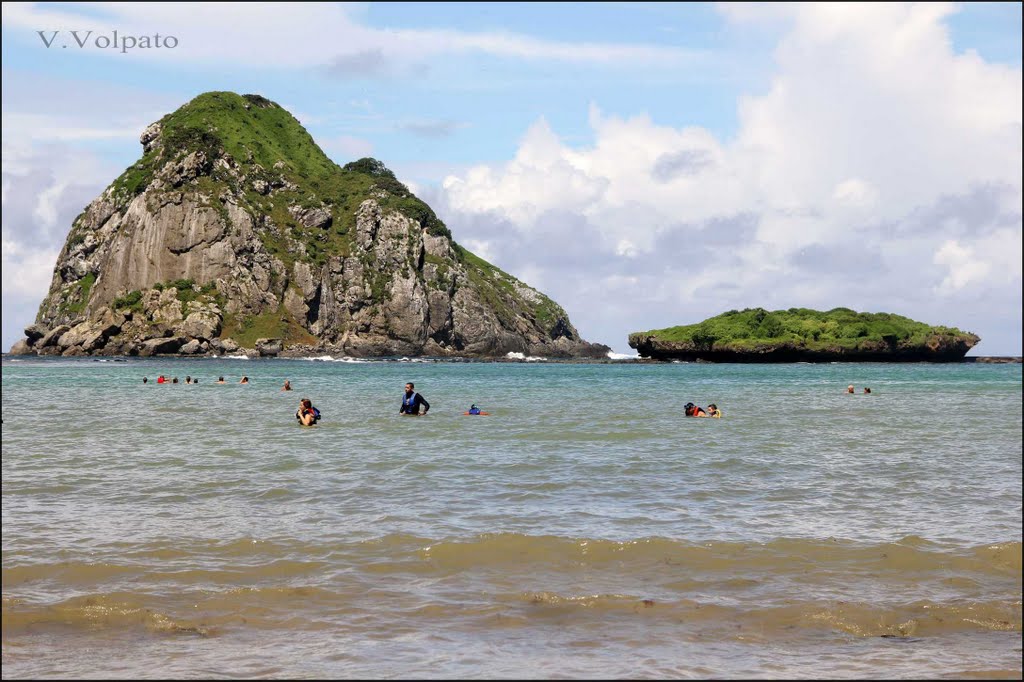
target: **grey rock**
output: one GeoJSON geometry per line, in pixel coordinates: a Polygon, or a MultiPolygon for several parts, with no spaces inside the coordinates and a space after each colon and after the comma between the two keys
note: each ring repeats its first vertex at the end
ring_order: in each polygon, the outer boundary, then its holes
{"type": "Polygon", "coordinates": [[[332,222],[332,216],[329,210],[322,208],[308,208],[304,209],[297,206],[291,206],[288,210],[291,215],[301,224],[310,228],[326,228],[330,226],[332,222]]]}
{"type": "Polygon", "coordinates": [[[187,355],[192,355],[200,353],[203,351],[202,345],[200,341],[196,339],[192,339],[180,347],[178,351],[180,354],[187,355]]]}
{"type": "Polygon", "coordinates": [[[179,350],[185,343],[185,339],[178,337],[164,337],[143,341],[140,345],[139,356],[148,357],[160,354],[172,354],[179,350]]]}
{"type": "Polygon", "coordinates": [[[144,152],[150,152],[157,144],[162,130],[161,123],[157,122],[148,126],[143,132],[140,137],[140,142],[143,146],[144,152]]]}
{"type": "Polygon", "coordinates": [[[58,339],[65,333],[71,329],[70,325],[66,324],[61,324],[49,331],[34,344],[35,348],[39,349],[57,345],[58,339]]]}
{"type": "Polygon", "coordinates": [[[101,329],[90,322],[86,321],[79,324],[60,336],[56,344],[63,349],[68,349],[74,347],[79,347],[84,351],[88,352],[102,347],[105,340],[101,329]]]}
{"type": "Polygon", "coordinates": [[[283,349],[283,344],[282,339],[261,338],[256,341],[255,346],[260,356],[266,356],[271,357],[279,355],[283,349]]]}
{"type": "Polygon", "coordinates": [[[48,330],[43,326],[39,324],[32,324],[25,328],[24,333],[27,338],[28,344],[31,345],[45,336],[48,330]]]}
{"type": "Polygon", "coordinates": [[[34,355],[35,351],[30,346],[26,339],[20,339],[12,345],[8,354],[13,356],[30,355],[34,355]]]}
{"type": "Polygon", "coordinates": [[[220,333],[222,320],[219,308],[213,304],[208,305],[197,303],[191,303],[188,316],[180,323],[174,326],[174,334],[189,338],[207,340],[214,338],[220,333]]]}

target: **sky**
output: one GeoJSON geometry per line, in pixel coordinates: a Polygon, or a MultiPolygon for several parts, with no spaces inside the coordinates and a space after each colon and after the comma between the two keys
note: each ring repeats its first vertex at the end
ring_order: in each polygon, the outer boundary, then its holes
{"type": "Polygon", "coordinates": [[[978,334],[983,339],[970,355],[1021,355],[1022,301],[1022,30],[1021,3],[874,3],[728,4],[666,3],[4,3],[2,7],[2,342],[5,349],[21,338],[48,289],[57,255],[77,214],[143,152],[137,140],[145,126],[208,90],[261,94],[289,109],[339,165],[368,155],[380,159],[436,211],[461,244],[561,303],[583,337],[627,354],[630,332],[694,323],[731,309],[848,308],[866,312],[889,312],[978,334]]]}

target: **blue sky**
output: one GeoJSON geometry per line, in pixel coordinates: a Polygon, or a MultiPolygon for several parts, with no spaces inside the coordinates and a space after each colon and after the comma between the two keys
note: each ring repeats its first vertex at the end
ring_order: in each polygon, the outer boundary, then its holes
{"type": "Polygon", "coordinates": [[[984,339],[975,354],[1021,354],[1020,255],[1021,225],[1021,4],[798,6],[672,3],[396,3],[178,6],[134,4],[8,3],[3,5],[4,348],[16,341],[45,294],[55,258],[75,214],[141,153],[137,137],[145,125],[206,90],[261,93],[293,111],[330,156],[341,163],[369,154],[382,160],[435,207],[460,242],[560,301],[585,337],[626,353],[630,331],[694,322],[730,308],[800,306],[888,311],[972,330],[984,339]],[[75,46],[68,30],[175,35],[177,48],[127,52],[75,46]],[[61,31],[52,48],[44,46],[39,31],[61,31]]]}

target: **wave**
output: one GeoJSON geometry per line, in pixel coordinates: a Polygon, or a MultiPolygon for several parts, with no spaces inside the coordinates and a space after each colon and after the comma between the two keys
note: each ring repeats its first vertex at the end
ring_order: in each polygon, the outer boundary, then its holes
{"type": "MultiPolygon", "coordinates": [[[[902,585],[930,583],[945,586],[999,584],[1021,591],[1022,542],[1014,541],[970,547],[949,547],[912,536],[890,543],[861,543],[841,540],[779,539],[763,543],[723,542],[693,542],[655,537],[627,541],[495,533],[460,539],[435,540],[398,533],[364,541],[323,541],[234,539],[229,541],[195,540],[180,543],[158,542],[141,545],[118,543],[77,560],[68,556],[49,563],[32,556],[19,561],[6,556],[1,578],[4,589],[45,581],[80,587],[135,574],[170,571],[230,571],[239,579],[257,579],[275,575],[264,571],[266,565],[281,565],[281,576],[291,575],[294,567],[319,562],[341,562],[357,567],[399,564],[442,575],[499,570],[510,574],[540,572],[556,575],[582,569],[608,573],[661,576],[682,573],[696,580],[717,582],[754,579],[798,584],[811,574],[822,584],[879,581],[902,585]]],[[[296,494],[284,488],[269,488],[264,497],[285,497],[296,494]]]]}
{"type": "Polygon", "coordinates": [[[603,623],[624,618],[642,618],[643,624],[663,624],[707,636],[739,639],[792,637],[795,632],[836,632],[859,637],[911,638],[970,632],[1021,632],[1020,600],[957,600],[945,602],[922,600],[883,604],[860,601],[790,599],[782,604],[766,604],[751,600],[725,604],[709,598],[664,599],[626,593],[562,593],[554,591],[481,591],[455,596],[379,592],[367,585],[326,588],[308,585],[236,587],[171,595],[140,592],[115,592],[80,595],[50,604],[3,596],[3,638],[49,630],[130,630],[209,637],[218,635],[228,628],[309,630],[336,629],[371,620],[379,624],[389,619],[408,627],[436,627],[440,624],[477,619],[485,624],[499,619],[504,627],[590,622],[603,623]]]}
{"type": "Polygon", "coordinates": [[[338,358],[328,355],[322,356],[300,358],[303,360],[317,362],[332,362],[355,363],[365,363],[369,362],[368,360],[355,358],[346,356],[338,358]]]}
{"type": "Polygon", "coordinates": [[[610,351],[606,355],[609,359],[618,360],[636,360],[640,358],[640,355],[637,353],[632,354],[618,353],[610,351]]]}
{"type": "Polygon", "coordinates": [[[547,357],[531,356],[525,355],[524,353],[518,352],[508,352],[505,357],[508,359],[529,362],[547,362],[547,357]]]}
{"type": "Polygon", "coordinates": [[[657,537],[626,541],[599,539],[573,539],[550,536],[532,536],[513,533],[484,534],[468,541],[444,541],[431,544],[420,550],[421,555],[437,564],[454,568],[484,564],[537,564],[553,562],[577,562],[593,566],[622,562],[660,562],[702,570],[737,569],[741,567],[786,570],[801,570],[812,565],[820,569],[915,571],[963,571],[1020,577],[1022,566],[1022,543],[1017,541],[951,550],[912,535],[892,543],[860,543],[836,539],[820,540],[780,538],[766,543],[718,542],[691,542],[657,537]]]}
{"type": "Polygon", "coordinates": [[[247,356],[243,354],[241,355],[224,355],[222,359],[243,360],[249,360],[251,359],[247,356]]]}

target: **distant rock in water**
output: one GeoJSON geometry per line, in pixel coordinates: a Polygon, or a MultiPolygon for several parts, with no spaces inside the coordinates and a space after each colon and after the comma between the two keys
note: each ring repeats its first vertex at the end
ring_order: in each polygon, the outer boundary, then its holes
{"type": "Polygon", "coordinates": [[[770,312],[760,308],[728,312],[696,324],[629,334],[629,345],[645,357],[666,360],[741,362],[914,361],[950,362],[963,360],[966,353],[981,340],[978,336],[954,328],[930,326],[901,316],[885,313],[858,313],[845,307],[823,312],[800,308],[770,312]]]}
{"type": "Polygon", "coordinates": [[[298,121],[280,106],[260,96],[213,92],[202,95],[148,127],[140,136],[144,154],[76,218],[57,261],[51,286],[35,320],[11,353],[79,355],[203,354],[241,351],[263,356],[333,352],[359,356],[426,355],[504,356],[510,352],[553,357],[605,356],[609,347],[583,341],[559,304],[456,244],[444,223],[379,161],[365,158],[340,168],[325,155],[298,121]]]}

